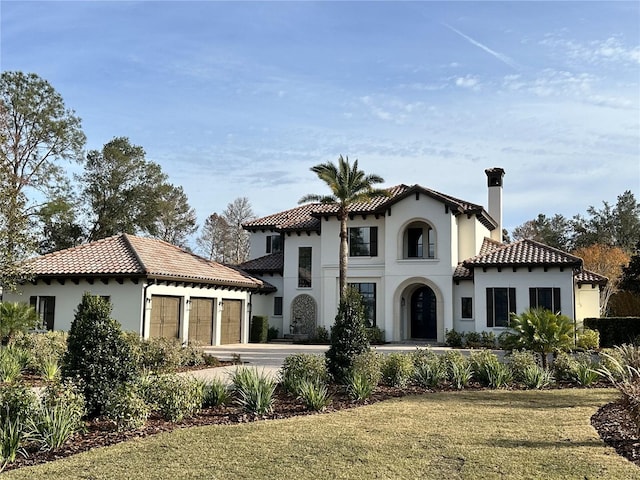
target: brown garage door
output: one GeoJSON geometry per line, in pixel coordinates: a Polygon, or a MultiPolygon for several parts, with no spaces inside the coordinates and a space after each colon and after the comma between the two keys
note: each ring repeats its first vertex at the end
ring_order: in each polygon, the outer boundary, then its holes
{"type": "Polygon", "coordinates": [[[150,328],[150,338],[179,338],[180,301],[180,297],[175,297],[152,295],[151,323],[150,328]]]}
{"type": "Polygon", "coordinates": [[[192,298],[189,315],[189,329],[188,336],[189,342],[196,342],[203,345],[212,345],[212,339],[214,312],[214,299],[204,298],[192,298]]]}
{"type": "Polygon", "coordinates": [[[223,302],[223,309],[221,315],[221,344],[229,344],[240,343],[241,339],[241,300],[225,300],[223,302]]]}

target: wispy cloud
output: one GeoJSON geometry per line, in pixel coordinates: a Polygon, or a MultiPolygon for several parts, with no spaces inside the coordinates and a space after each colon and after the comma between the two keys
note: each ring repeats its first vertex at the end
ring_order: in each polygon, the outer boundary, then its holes
{"type": "Polygon", "coordinates": [[[467,75],[463,77],[458,77],[455,79],[455,83],[458,87],[470,89],[475,91],[480,90],[480,83],[477,77],[472,75],[467,75]]]}
{"type": "Polygon", "coordinates": [[[567,39],[558,34],[547,34],[543,40],[538,43],[543,46],[552,48],[558,54],[567,56],[573,63],[580,62],[592,65],[614,64],[618,66],[625,65],[635,68],[640,64],[640,45],[629,46],[619,37],[611,36],[603,40],[595,40],[584,43],[571,39],[567,39]]]}
{"type": "Polygon", "coordinates": [[[443,25],[445,26],[465,39],[473,45],[478,47],[515,70],[520,70],[521,68],[516,62],[506,55],[496,51],[483,44],[463,33],[457,29],[445,23],[443,25]]]}

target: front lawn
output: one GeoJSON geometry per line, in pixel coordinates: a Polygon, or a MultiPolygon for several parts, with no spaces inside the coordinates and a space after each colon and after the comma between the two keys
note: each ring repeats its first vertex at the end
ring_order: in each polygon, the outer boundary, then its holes
{"type": "Polygon", "coordinates": [[[173,479],[239,480],[280,479],[473,479],[509,478],[516,479],[640,479],[640,469],[605,446],[590,424],[590,418],[600,406],[617,398],[618,393],[612,389],[563,389],[539,391],[485,390],[435,393],[390,400],[364,407],[331,413],[243,424],[182,429],[95,450],[46,464],[5,472],[2,478],[36,480],[66,479],[70,480],[173,479]]]}

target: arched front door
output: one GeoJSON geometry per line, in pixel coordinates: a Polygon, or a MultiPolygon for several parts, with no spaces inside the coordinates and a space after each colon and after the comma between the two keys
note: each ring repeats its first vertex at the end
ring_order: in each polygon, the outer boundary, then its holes
{"type": "Polygon", "coordinates": [[[434,292],[429,286],[422,286],[411,295],[411,338],[420,339],[437,339],[437,330],[436,297],[434,292]]]}

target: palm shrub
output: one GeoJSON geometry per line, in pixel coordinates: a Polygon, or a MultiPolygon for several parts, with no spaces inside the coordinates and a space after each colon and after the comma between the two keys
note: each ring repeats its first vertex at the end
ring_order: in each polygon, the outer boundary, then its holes
{"type": "Polygon", "coordinates": [[[329,349],[326,353],[328,371],[337,382],[344,383],[352,367],[353,359],[370,348],[365,323],[365,311],[360,293],[352,288],[348,288],[340,303],[334,326],[331,330],[331,344],[329,349]]]}
{"type": "Polygon", "coordinates": [[[284,360],[279,373],[283,387],[288,392],[298,396],[298,385],[305,380],[313,380],[317,379],[325,383],[328,379],[328,373],[326,365],[326,357],[319,355],[301,353],[287,356],[284,360]]]}
{"type": "Polygon", "coordinates": [[[36,327],[40,320],[38,315],[33,307],[25,303],[2,302],[0,305],[0,344],[7,345],[14,335],[19,332],[25,332],[36,327]]]}
{"type": "Polygon", "coordinates": [[[402,388],[406,387],[414,372],[414,364],[412,356],[408,354],[398,353],[391,353],[384,357],[381,368],[382,380],[385,385],[402,388]]]}
{"type": "Polygon", "coordinates": [[[254,368],[237,368],[231,377],[232,389],[237,404],[241,407],[243,411],[256,415],[263,415],[271,413],[273,409],[274,396],[276,385],[275,381],[263,372],[259,372],[254,368]]]}
{"type": "Polygon", "coordinates": [[[553,352],[571,349],[573,341],[573,323],[568,317],[543,308],[531,308],[518,315],[511,314],[510,331],[506,341],[512,348],[532,350],[540,355],[543,368],[547,368],[547,355],[553,352]]]}
{"type": "Polygon", "coordinates": [[[113,390],[117,389],[120,384],[132,381],[137,373],[137,367],[132,356],[131,348],[123,336],[119,323],[110,317],[111,308],[110,303],[100,297],[85,293],[77,310],[69,332],[68,341],[68,349],[65,355],[62,373],[63,377],[74,379],[82,384],[89,417],[96,417],[103,413],[106,401],[113,390]]]}

